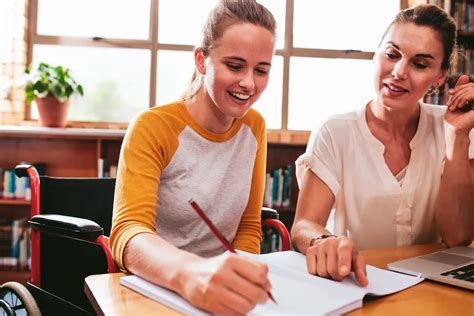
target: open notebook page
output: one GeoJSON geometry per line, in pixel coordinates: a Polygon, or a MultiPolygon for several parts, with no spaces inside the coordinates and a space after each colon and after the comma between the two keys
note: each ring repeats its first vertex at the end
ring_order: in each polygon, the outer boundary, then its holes
{"type": "MultiPolygon", "coordinates": [[[[423,279],[376,268],[372,266],[367,266],[369,285],[365,287],[360,287],[352,275],[340,282],[327,279],[307,274],[305,256],[299,253],[290,251],[260,255],[256,255],[240,252],[240,254],[251,257],[255,260],[269,264],[269,278],[273,286],[272,293],[278,303],[278,311],[288,314],[310,314],[314,315],[323,314],[340,314],[361,307],[363,298],[366,294],[381,295],[390,294],[405,289],[422,281],[423,279]]],[[[262,306],[258,306],[254,311],[269,310],[276,308],[273,303],[269,302],[262,306]]]]}
{"type": "MultiPolygon", "coordinates": [[[[393,293],[409,287],[422,281],[422,279],[379,269],[367,265],[369,284],[366,288],[359,287],[351,276],[340,282],[334,281],[310,275],[306,271],[305,257],[299,253],[289,251],[262,255],[253,255],[239,251],[241,255],[249,256],[258,261],[267,263],[269,267],[269,278],[272,285],[272,293],[278,305],[268,300],[266,304],[257,306],[250,315],[333,315],[340,314],[361,307],[363,298],[368,292],[377,295],[383,295],[393,293]]],[[[121,277],[121,284],[131,288],[140,293],[186,314],[199,315],[207,315],[204,311],[197,309],[175,293],[145,281],[135,276],[121,277]]]]}

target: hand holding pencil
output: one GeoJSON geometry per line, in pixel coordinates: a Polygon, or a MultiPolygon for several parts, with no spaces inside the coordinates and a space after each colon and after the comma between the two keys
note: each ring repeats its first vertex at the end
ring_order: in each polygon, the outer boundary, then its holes
{"type": "MultiPolygon", "coordinates": [[[[257,262],[243,256],[237,256],[231,253],[226,253],[212,258],[203,258],[188,265],[188,270],[182,281],[184,293],[180,293],[192,303],[197,306],[207,310],[220,313],[241,314],[245,314],[254,308],[256,304],[263,303],[271,296],[270,292],[271,286],[267,276],[268,272],[268,268],[265,264],[257,262]]],[[[230,248],[225,247],[231,252],[235,252],[230,245],[220,233],[219,234],[230,248]]],[[[200,209],[194,201],[195,206],[200,209]]],[[[215,228],[211,222],[211,226],[215,228]]]]}

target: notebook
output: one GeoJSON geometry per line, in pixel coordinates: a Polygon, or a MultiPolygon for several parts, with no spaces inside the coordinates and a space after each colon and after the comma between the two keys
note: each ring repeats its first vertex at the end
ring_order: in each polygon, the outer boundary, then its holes
{"type": "Polygon", "coordinates": [[[469,289],[474,290],[474,248],[466,247],[456,247],[434,252],[430,254],[402,260],[388,264],[388,269],[417,276],[421,276],[428,279],[453,285],[469,289]]]}
{"type": "MultiPolygon", "coordinates": [[[[421,282],[423,278],[393,272],[376,268],[372,266],[367,266],[369,285],[361,288],[356,282],[353,275],[339,282],[307,274],[305,256],[292,250],[261,255],[256,255],[240,252],[238,254],[251,257],[255,260],[269,264],[269,279],[272,284],[272,293],[278,305],[269,300],[264,305],[258,305],[251,311],[250,315],[338,315],[362,307],[364,295],[387,295],[407,288],[421,282]]],[[[146,281],[136,276],[123,276],[119,283],[133,290],[187,315],[209,315],[204,311],[196,308],[176,293],[146,281]]]]}

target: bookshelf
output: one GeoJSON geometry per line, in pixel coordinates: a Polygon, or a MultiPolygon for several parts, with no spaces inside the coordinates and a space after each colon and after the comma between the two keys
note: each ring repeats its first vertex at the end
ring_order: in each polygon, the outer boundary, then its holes
{"type": "Polygon", "coordinates": [[[457,41],[459,49],[458,57],[449,76],[444,86],[440,88],[440,94],[437,96],[425,97],[425,102],[436,104],[446,104],[447,100],[447,91],[455,85],[457,78],[462,74],[468,74],[473,82],[474,78],[474,0],[428,0],[427,3],[438,5],[446,10],[454,19],[457,25],[458,30],[457,37],[457,41]]]}
{"type": "Polygon", "coordinates": [[[30,201],[29,201],[22,199],[6,199],[0,198],[0,205],[12,205],[10,206],[17,205],[30,205],[30,201]]]}
{"type": "MultiPolygon", "coordinates": [[[[96,177],[98,170],[97,162],[99,158],[107,159],[110,164],[117,165],[122,141],[126,130],[95,129],[83,128],[50,128],[31,126],[12,126],[0,125],[0,147],[2,151],[0,158],[0,169],[13,169],[19,162],[41,163],[45,164],[45,173],[50,176],[81,177],[96,177]]],[[[268,141],[267,170],[271,170],[291,164],[293,168],[291,184],[291,205],[286,208],[276,208],[280,214],[280,218],[287,228],[290,229],[294,219],[298,190],[294,169],[294,162],[305,150],[309,132],[294,132],[268,131],[268,141]]],[[[29,216],[29,201],[0,198],[0,218],[11,219],[16,219],[29,216]]],[[[29,271],[8,271],[0,269],[0,284],[6,281],[16,280],[22,282],[29,281],[29,271]]]]}
{"type": "MultiPolygon", "coordinates": [[[[117,163],[122,139],[125,134],[125,130],[111,130],[85,129],[79,128],[61,129],[27,126],[0,126],[0,147],[2,151],[0,158],[0,169],[13,169],[19,162],[41,163],[45,165],[46,173],[51,176],[80,177],[97,177],[97,162],[99,158],[106,158],[112,163],[117,163]]],[[[30,202],[23,199],[10,199],[0,198],[0,218],[10,220],[29,217],[30,207],[30,202]]],[[[0,283],[14,280],[25,284],[29,279],[30,275],[29,271],[0,268],[0,283]]]]}
{"type": "Polygon", "coordinates": [[[289,164],[292,166],[291,183],[291,190],[290,207],[279,207],[271,206],[274,208],[280,213],[280,219],[290,231],[293,222],[296,206],[298,191],[298,187],[295,175],[295,167],[294,163],[299,156],[305,152],[306,147],[306,143],[302,144],[274,143],[269,143],[268,147],[267,170],[272,170],[283,167],[289,164]]]}

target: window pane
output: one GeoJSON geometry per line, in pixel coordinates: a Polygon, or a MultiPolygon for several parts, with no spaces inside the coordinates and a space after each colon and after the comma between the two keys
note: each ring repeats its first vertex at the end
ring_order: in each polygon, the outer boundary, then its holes
{"type": "Polygon", "coordinates": [[[194,56],[193,52],[172,51],[158,50],[157,81],[157,105],[164,105],[178,100],[182,95],[186,89],[191,78],[195,68],[194,61],[194,56]]]}
{"type": "Polygon", "coordinates": [[[202,36],[202,29],[209,12],[215,6],[218,1],[216,0],[159,0],[159,16],[158,39],[160,43],[183,44],[200,46],[199,42],[202,36]]]}
{"type": "MultiPolygon", "coordinates": [[[[158,39],[160,43],[175,44],[183,44],[199,46],[202,35],[202,29],[209,13],[212,8],[217,4],[218,0],[159,0],[159,18],[158,39]]],[[[285,20],[286,5],[284,0],[260,0],[259,2],[272,12],[277,22],[277,48],[283,48],[284,42],[285,20]]]]}
{"type": "Polygon", "coordinates": [[[257,1],[271,11],[277,23],[277,42],[276,49],[283,49],[284,47],[285,26],[286,10],[286,0],[259,0],[257,1]]]}
{"type": "Polygon", "coordinates": [[[289,111],[288,128],[294,130],[311,130],[320,122],[330,115],[347,112],[361,108],[373,97],[374,92],[372,76],[373,65],[372,60],[341,59],[307,58],[290,58],[290,65],[289,111]]]}
{"type": "Polygon", "coordinates": [[[268,129],[281,129],[282,94],[283,74],[283,56],[273,56],[271,71],[269,82],[266,89],[262,94],[260,98],[253,106],[253,107],[264,116],[266,123],[268,129]]]}
{"type": "Polygon", "coordinates": [[[13,62],[16,57],[16,62],[20,62],[24,59],[13,55],[14,50],[19,51],[22,43],[21,39],[23,38],[24,28],[23,8],[24,4],[22,1],[10,0],[0,0],[0,64],[13,62]],[[17,47],[13,47],[15,38],[17,41],[17,47]]]}
{"type": "Polygon", "coordinates": [[[62,36],[100,37],[109,38],[149,39],[150,0],[42,0],[38,0],[38,34],[62,36]]]}
{"type": "MultiPolygon", "coordinates": [[[[70,68],[77,81],[84,86],[84,97],[72,98],[68,119],[72,121],[91,121],[128,122],[140,111],[148,108],[149,100],[150,54],[149,50],[106,48],[87,48],[41,45],[34,45],[33,50],[33,61],[37,63],[43,61],[55,66],[60,65],[70,68]]],[[[32,109],[33,117],[37,119],[37,109],[34,105],[32,109]]]]}
{"type": "Polygon", "coordinates": [[[349,49],[367,51],[375,51],[384,31],[400,8],[400,0],[365,0],[361,1],[341,0],[295,0],[294,15],[294,46],[298,47],[328,49],[338,49],[342,50],[349,49]]]}

